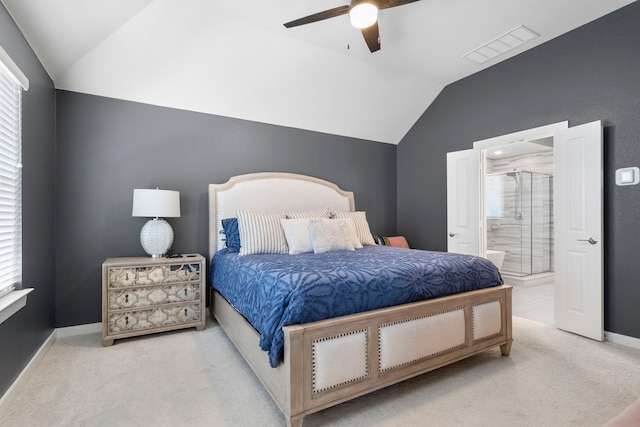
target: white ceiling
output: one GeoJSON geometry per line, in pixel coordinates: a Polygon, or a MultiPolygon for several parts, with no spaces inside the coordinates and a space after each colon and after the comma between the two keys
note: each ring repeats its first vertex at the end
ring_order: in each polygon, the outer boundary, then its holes
{"type": "Polygon", "coordinates": [[[347,15],[288,30],[282,24],[297,18],[345,4],[344,0],[0,0],[12,16],[59,89],[128,100],[394,144],[398,143],[446,85],[558,36],[632,2],[627,0],[424,0],[381,11],[379,17],[382,51],[370,54],[360,32],[350,27],[347,15]],[[505,54],[479,65],[461,56],[510,30],[524,24],[541,36],[505,54]]]}

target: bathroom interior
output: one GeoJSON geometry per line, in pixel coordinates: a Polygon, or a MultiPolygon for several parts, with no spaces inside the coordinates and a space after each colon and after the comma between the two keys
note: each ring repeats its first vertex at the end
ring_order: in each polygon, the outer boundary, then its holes
{"type": "Polygon", "coordinates": [[[514,286],[514,305],[518,305],[520,313],[513,313],[546,323],[553,324],[553,166],[553,137],[530,141],[520,141],[486,150],[484,189],[486,256],[498,266],[506,284],[514,286]]]}

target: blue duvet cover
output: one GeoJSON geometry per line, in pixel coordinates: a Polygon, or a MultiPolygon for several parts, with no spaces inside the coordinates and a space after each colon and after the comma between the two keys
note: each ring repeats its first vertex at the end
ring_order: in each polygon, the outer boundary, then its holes
{"type": "Polygon", "coordinates": [[[489,261],[483,258],[457,254],[380,246],[366,246],[362,249],[319,254],[281,255],[266,254],[238,256],[238,252],[218,251],[213,258],[211,272],[212,286],[228,301],[260,332],[260,347],[268,352],[270,365],[274,367],[282,360],[284,341],[283,326],[304,323],[479,289],[502,285],[502,279],[496,267],[489,261]]]}

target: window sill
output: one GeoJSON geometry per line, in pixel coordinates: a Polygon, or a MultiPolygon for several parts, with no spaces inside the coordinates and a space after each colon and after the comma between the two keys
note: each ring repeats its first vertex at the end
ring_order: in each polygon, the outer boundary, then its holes
{"type": "Polygon", "coordinates": [[[0,324],[2,323],[26,305],[27,296],[30,292],[34,290],[32,287],[27,289],[17,290],[10,293],[0,298],[0,324]]]}

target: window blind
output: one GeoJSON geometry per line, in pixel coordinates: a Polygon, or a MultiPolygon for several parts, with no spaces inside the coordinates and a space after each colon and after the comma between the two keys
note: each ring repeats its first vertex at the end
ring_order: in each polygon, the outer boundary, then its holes
{"type": "Polygon", "coordinates": [[[0,71],[0,297],[21,286],[22,274],[22,265],[21,261],[22,253],[21,243],[22,227],[21,194],[21,94],[22,90],[20,84],[0,71]]]}

